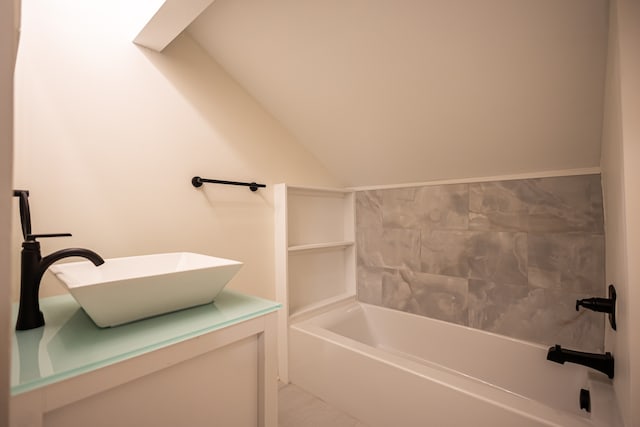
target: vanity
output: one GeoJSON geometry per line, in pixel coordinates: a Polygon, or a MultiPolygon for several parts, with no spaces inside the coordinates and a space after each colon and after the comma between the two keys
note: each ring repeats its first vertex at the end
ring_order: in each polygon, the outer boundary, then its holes
{"type": "Polygon", "coordinates": [[[126,426],[254,426],[277,427],[277,385],[276,312],[281,306],[274,302],[224,289],[217,297],[215,302],[111,328],[98,328],[70,294],[40,299],[40,306],[46,320],[46,326],[36,329],[14,332],[12,346],[11,397],[11,427],[126,426]]]}

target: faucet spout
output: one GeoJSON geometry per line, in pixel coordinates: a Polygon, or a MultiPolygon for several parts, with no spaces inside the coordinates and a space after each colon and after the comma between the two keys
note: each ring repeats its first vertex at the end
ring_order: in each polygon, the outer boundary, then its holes
{"type": "Polygon", "coordinates": [[[85,258],[92,262],[95,266],[99,266],[105,263],[103,258],[95,252],[91,250],[82,248],[69,248],[56,251],[43,258],[40,263],[40,271],[38,272],[41,278],[45,271],[54,263],[62,259],[70,257],[80,257],[85,258]]]}
{"type": "Polygon", "coordinates": [[[556,345],[549,348],[547,356],[547,360],[562,364],[566,362],[583,365],[599,371],[606,374],[610,378],[614,378],[614,359],[610,352],[606,352],[605,354],[590,353],[564,349],[559,345],[556,345]]]}

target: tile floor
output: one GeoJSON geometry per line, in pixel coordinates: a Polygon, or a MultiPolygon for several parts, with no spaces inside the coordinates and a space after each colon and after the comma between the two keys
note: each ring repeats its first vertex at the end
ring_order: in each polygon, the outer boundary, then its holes
{"type": "Polygon", "coordinates": [[[280,383],[279,388],[279,427],[367,427],[365,424],[339,410],[332,407],[322,400],[292,384],[285,385],[280,383]]]}

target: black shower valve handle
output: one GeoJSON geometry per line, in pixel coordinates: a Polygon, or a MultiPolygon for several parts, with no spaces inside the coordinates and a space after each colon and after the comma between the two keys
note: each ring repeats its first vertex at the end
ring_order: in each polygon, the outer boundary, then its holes
{"type": "Polygon", "coordinates": [[[580,306],[593,311],[605,313],[608,313],[609,319],[612,329],[616,330],[616,301],[617,297],[614,285],[609,285],[608,289],[609,293],[609,298],[594,297],[585,299],[577,300],[575,305],[576,311],[579,311],[580,306]]]}
{"type": "Polygon", "coordinates": [[[611,312],[612,306],[612,301],[607,298],[603,298],[595,297],[591,298],[576,300],[576,311],[579,311],[579,307],[582,306],[593,311],[607,313],[611,312]]]}

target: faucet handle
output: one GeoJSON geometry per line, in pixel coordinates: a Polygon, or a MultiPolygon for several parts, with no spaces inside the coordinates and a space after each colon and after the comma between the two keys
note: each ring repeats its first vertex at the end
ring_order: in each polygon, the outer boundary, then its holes
{"type": "Polygon", "coordinates": [[[610,284],[608,288],[609,292],[609,298],[596,297],[584,299],[576,300],[576,304],[575,306],[577,312],[580,306],[598,312],[608,313],[610,324],[613,330],[616,330],[616,301],[617,297],[615,288],[613,284],[610,284]]]}
{"type": "Polygon", "coordinates": [[[38,238],[62,237],[70,237],[73,235],[70,233],[55,233],[53,234],[29,234],[26,236],[26,240],[30,241],[34,241],[38,238]]]}
{"type": "Polygon", "coordinates": [[[29,190],[14,190],[13,196],[19,198],[19,206],[21,226],[23,237],[26,241],[28,235],[31,234],[31,218],[29,204],[29,190]]]}

